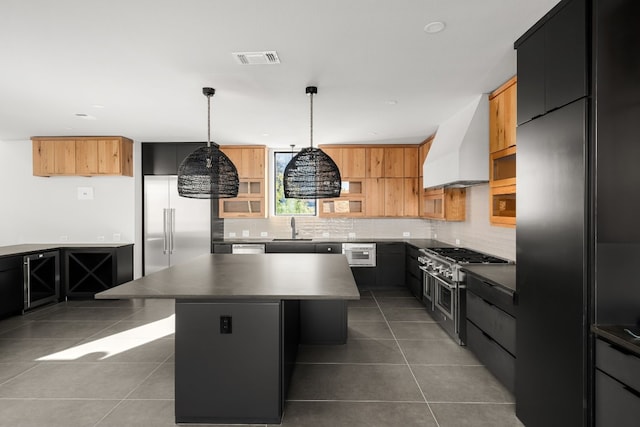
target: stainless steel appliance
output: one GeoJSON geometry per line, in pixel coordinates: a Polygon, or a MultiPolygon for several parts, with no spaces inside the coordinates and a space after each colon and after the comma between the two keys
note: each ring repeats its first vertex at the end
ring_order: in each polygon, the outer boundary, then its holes
{"type": "Polygon", "coordinates": [[[465,313],[466,307],[465,274],[461,271],[461,267],[466,264],[475,264],[508,263],[508,260],[474,251],[466,248],[452,247],[435,247],[437,248],[420,249],[420,255],[418,261],[423,272],[423,300],[431,317],[457,342],[461,345],[465,345],[466,333],[465,313]]]}
{"type": "Polygon", "coordinates": [[[232,244],[231,254],[261,254],[265,253],[265,244],[232,244]]]}
{"type": "Polygon", "coordinates": [[[59,252],[57,251],[47,252],[29,255],[23,257],[24,270],[23,281],[23,310],[25,311],[50,302],[58,302],[60,295],[60,285],[59,252]]]}
{"type": "Polygon", "coordinates": [[[342,243],[342,252],[347,258],[348,262],[351,267],[376,267],[376,243],[342,243]]]}
{"type": "Polygon", "coordinates": [[[200,255],[210,253],[211,231],[211,199],[195,199],[180,197],[177,191],[177,175],[145,175],[144,183],[144,273],[149,274],[192,259],[200,255]]]}

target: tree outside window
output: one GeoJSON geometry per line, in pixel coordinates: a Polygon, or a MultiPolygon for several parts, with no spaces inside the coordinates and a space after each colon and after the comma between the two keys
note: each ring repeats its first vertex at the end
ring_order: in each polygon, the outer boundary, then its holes
{"type": "Polygon", "coordinates": [[[291,152],[275,152],[274,165],[275,201],[274,199],[275,215],[307,215],[312,216],[316,215],[316,199],[293,199],[284,197],[284,170],[289,162],[295,154],[291,152]]]}

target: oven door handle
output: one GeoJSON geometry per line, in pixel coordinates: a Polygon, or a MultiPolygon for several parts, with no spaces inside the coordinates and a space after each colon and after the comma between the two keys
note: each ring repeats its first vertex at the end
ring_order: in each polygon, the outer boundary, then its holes
{"type": "Polygon", "coordinates": [[[452,291],[455,291],[457,287],[456,285],[452,285],[448,283],[439,277],[438,276],[434,276],[432,275],[438,282],[448,289],[452,291]]]}

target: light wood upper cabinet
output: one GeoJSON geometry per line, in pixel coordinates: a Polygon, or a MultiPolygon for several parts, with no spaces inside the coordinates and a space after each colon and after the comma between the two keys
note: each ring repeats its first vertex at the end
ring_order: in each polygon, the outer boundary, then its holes
{"type": "Polygon", "coordinates": [[[490,185],[491,189],[490,200],[490,221],[492,225],[515,227],[516,223],[516,193],[515,189],[516,177],[516,159],[517,155],[516,140],[516,109],[517,89],[516,76],[495,90],[490,96],[490,185]]]}
{"type": "Polygon", "coordinates": [[[380,178],[384,177],[384,161],[385,149],[382,147],[367,147],[366,150],[366,178],[380,178]]]}
{"type": "MultiPolygon", "coordinates": [[[[435,136],[435,134],[429,137],[422,142],[419,146],[419,165],[418,176],[423,178],[423,166],[428,154],[435,136]]],[[[421,185],[422,187],[422,182],[421,185]]]]}
{"type": "Polygon", "coordinates": [[[366,151],[365,147],[359,146],[349,146],[325,145],[320,148],[328,155],[329,155],[339,168],[342,179],[363,178],[366,176],[366,151]]]}
{"type": "Polygon", "coordinates": [[[405,217],[418,217],[419,215],[420,194],[422,186],[422,184],[419,178],[404,178],[403,198],[404,214],[405,217]]]}
{"type": "Polygon", "coordinates": [[[367,178],[365,181],[365,216],[370,217],[380,217],[384,216],[385,204],[385,197],[384,178],[367,178]]]}
{"type": "Polygon", "coordinates": [[[266,146],[220,146],[220,150],[234,163],[238,171],[239,177],[244,178],[265,178],[265,173],[266,151],[266,146]]]}
{"type": "Polygon", "coordinates": [[[513,77],[489,95],[490,119],[490,152],[492,153],[516,145],[516,120],[517,78],[513,77]]]}
{"type": "Polygon", "coordinates": [[[340,167],[341,175],[346,178],[365,178],[366,174],[366,149],[363,147],[346,147],[342,149],[342,162],[340,167]]]}
{"type": "Polygon", "coordinates": [[[123,137],[33,137],[32,141],[33,151],[33,175],[40,176],[70,175],[89,176],[111,175],[133,176],[133,141],[123,137]]]}
{"type": "Polygon", "coordinates": [[[420,170],[422,165],[419,162],[419,150],[417,146],[415,147],[404,147],[404,171],[403,176],[406,177],[412,177],[412,178],[420,176],[420,170]]]}
{"type": "Polygon", "coordinates": [[[400,178],[404,177],[404,148],[388,147],[384,149],[384,178],[400,178]]]}
{"type": "Polygon", "coordinates": [[[340,169],[343,184],[348,183],[349,190],[344,189],[339,199],[322,200],[321,205],[320,216],[377,217],[418,217],[420,188],[418,179],[419,173],[419,150],[417,145],[321,145],[322,150],[334,160],[340,169]]]}
{"type": "Polygon", "coordinates": [[[38,176],[67,175],[75,175],[75,140],[47,139],[32,139],[33,155],[33,175],[38,176]]]}

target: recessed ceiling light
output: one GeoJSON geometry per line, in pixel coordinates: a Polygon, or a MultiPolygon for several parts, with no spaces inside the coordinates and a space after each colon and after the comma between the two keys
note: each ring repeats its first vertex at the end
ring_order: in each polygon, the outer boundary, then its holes
{"type": "Polygon", "coordinates": [[[446,26],[445,22],[439,21],[429,22],[424,28],[424,31],[429,34],[433,34],[438,33],[444,30],[446,26]]]}
{"type": "Polygon", "coordinates": [[[76,113],[75,116],[81,118],[81,119],[90,120],[96,120],[96,117],[88,114],[82,113],[76,113]]]}
{"type": "Polygon", "coordinates": [[[263,133],[262,135],[263,137],[267,137],[270,135],[267,133],[263,133]]]}
{"type": "Polygon", "coordinates": [[[99,104],[96,104],[92,105],[92,107],[97,109],[101,109],[105,108],[104,105],[99,104]]]}
{"type": "Polygon", "coordinates": [[[394,106],[392,105],[397,105],[398,103],[398,101],[396,100],[389,100],[385,101],[386,104],[390,105],[394,106]]]}

